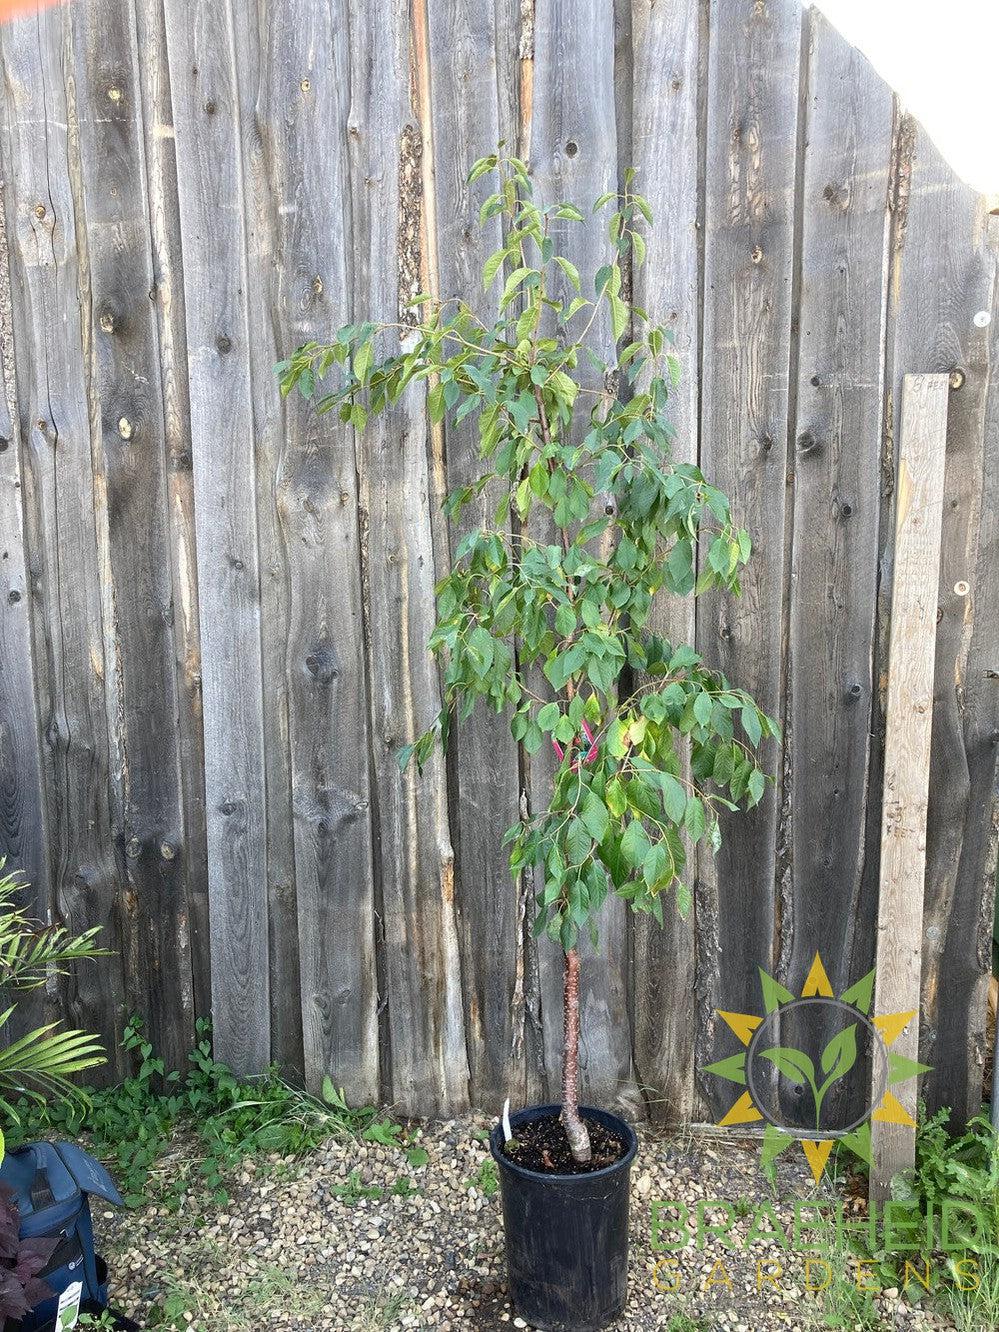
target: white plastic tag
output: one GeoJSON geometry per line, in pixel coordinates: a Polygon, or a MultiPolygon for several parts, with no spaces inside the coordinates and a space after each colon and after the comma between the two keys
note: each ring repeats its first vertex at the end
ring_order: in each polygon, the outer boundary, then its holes
{"type": "Polygon", "coordinates": [[[78,1321],[82,1291],[82,1283],[76,1282],[70,1285],[64,1290],[59,1298],[55,1328],[55,1332],[67,1332],[76,1327],[78,1321]]]}

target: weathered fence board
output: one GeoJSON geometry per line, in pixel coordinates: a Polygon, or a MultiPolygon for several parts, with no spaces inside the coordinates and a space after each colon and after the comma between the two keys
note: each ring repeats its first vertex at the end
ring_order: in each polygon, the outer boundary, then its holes
{"type": "MultiPolygon", "coordinates": [[[[385,1093],[402,1110],[447,1114],[468,1103],[468,1073],[456,915],[454,854],[451,843],[445,763],[437,754],[420,777],[414,765],[400,776],[396,755],[400,745],[413,742],[440,711],[440,686],[425,644],[433,627],[435,574],[425,400],[421,389],[413,387],[356,442],[365,530],[362,549],[366,572],[366,612],[371,699],[372,769],[376,782],[385,990],[391,1058],[385,1093]]],[[[408,225],[418,226],[418,139],[409,98],[410,23],[407,4],[397,0],[373,22],[351,27],[352,111],[350,125],[356,302],[374,319],[392,324],[405,318],[407,273],[399,263],[408,225]]],[[[389,337],[383,350],[398,345],[398,337],[389,337]]]]}
{"type": "MultiPolygon", "coordinates": [[[[531,163],[538,191],[545,200],[567,199],[584,208],[617,184],[617,142],[614,109],[614,31],[612,9],[596,0],[555,0],[536,7],[534,33],[534,91],[531,136],[531,163]]],[[[628,927],[624,902],[610,897],[599,922],[600,944],[596,951],[585,937],[579,944],[583,965],[581,983],[581,1067],[590,1093],[602,1102],[627,1104],[635,1099],[629,1026],[628,927]]],[[[564,220],[552,226],[557,247],[576,265],[588,295],[593,289],[595,273],[607,257],[606,228],[596,225],[584,228],[564,220]]],[[[543,1009],[547,1034],[546,1064],[554,1081],[561,1057],[562,955],[546,940],[541,943],[543,1009]]],[[[544,763],[531,765],[531,803],[546,800],[552,769],[552,754],[543,748],[544,763]]],[[[594,347],[610,367],[615,362],[608,317],[605,310],[594,326],[594,347]]],[[[583,365],[578,371],[582,383],[595,390],[606,387],[597,369],[583,365]]],[[[570,302],[574,293],[565,279],[558,294],[570,302]]]]}
{"type": "MultiPolygon", "coordinates": [[[[918,1054],[924,887],[927,864],[926,824],[930,773],[928,763],[932,731],[936,608],[941,549],[948,383],[943,374],[907,375],[903,378],[895,523],[893,616],[890,640],[880,877],[881,888],[876,937],[875,1013],[912,1015],[892,1044],[892,1054],[914,1062],[918,1054]]],[[[892,1176],[915,1163],[916,1079],[909,1079],[892,1094],[910,1118],[907,1124],[896,1118],[873,1119],[871,1197],[889,1197],[892,1176]]]]}
{"type": "MultiPolygon", "coordinates": [[[[503,856],[497,854],[496,829],[501,833],[519,817],[521,782],[518,759],[506,719],[485,710],[457,725],[451,767],[457,794],[453,827],[457,857],[456,898],[466,1001],[466,1042],[473,1100],[497,1102],[512,1086],[524,1086],[523,1045],[513,1024],[525,1021],[523,1010],[515,1013],[514,996],[524,964],[521,913],[503,856]]],[[[485,178],[469,187],[465,182],[472,161],[494,150],[500,137],[499,100],[495,19],[492,6],[427,0],[428,72],[433,90],[431,123],[435,170],[435,216],[436,262],[441,300],[462,296],[476,312],[486,318],[493,297],[482,291],[482,264],[502,243],[498,216],[480,230],[477,223],[478,208],[491,189],[485,178]]],[[[478,470],[478,429],[471,417],[459,426],[445,428],[447,480],[451,488],[469,483],[478,470]]],[[[490,521],[495,504],[486,494],[476,512],[469,511],[462,529],[452,531],[452,550],[469,523],[490,521]]]]}
{"type": "MultiPolygon", "coordinates": [[[[64,11],[51,10],[1,31],[7,132],[4,177],[9,180],[7,218],[11,261],[15,348],[24,349],[16,364],[16,385],[29,517],[27,530],[36,634],[36,676],[49,800],[50,910],[74,930],[102,924],[105,945],[116,952],[104,965],[76,969],[63,994],[66,1016],[76,1024],[94,1023],[111,1040],[126,1018],[124,959],[129,956],[135,907],[126,896],[122,867],[114,852],[101,578],[95,505],[103,504],[102,477],[93,468],[87,349],[79,316],[80,303],[89,304],[89,273],[77,247],[81,182],[74,152],[75,112],[63,80],[63,54],[69,38],[64,11]]],[[[109,1073],[121,1068],[112,1046],[109,1073]]]]}
{"type": "Polygon", "coordinates": [[[210,1017],[210,942],[205,803],[198,589],[192,456],[190,443],[184,284],[171,99],[164,16],[160,0],[137,0],[136,16],[142,108],[153,276],[152,296],[156,313],[169,517],[168,526],[172,578],[174,642],[177,666],[177,724],[187,868],[188,931],[196,1015],[210,1017]]]}
{"type": "Polygon", "coordinates": [[[118,696],[116,715],[109,717],[120,774],[120,807],[115,810],[114,837],[135,921],[134,968],[129,968],[129,1001],[147,1019],[149,1036],[172,1066],[183,1062],[194,1033],[187,894],[188,854],[183,818],[176,720],[178,710],[163,410],[159,377],[148,373],[159,357],[155,311],[149,296],[154,286],[133,8],[106,0],[71,10],[76,61],[82,213],[89,239],[91,391],[99,426],[104,505],[107,511],[112,618],[105,631],[113,641],[118,696]],[[166,984],[161,969],[169,960],[170,984],[166,984]]]}
{"type": "Polygon", "coordinates": [[[887,199],[893,128],[892,95],[863,58],[813,10],[810,23],[804,131],[809,144],[803,183],[797,375],[792,433],[796,448],[792,522],[788,707],[790,850],[782,927],[782,977],[798,995],[819,950],[837,995],[873,966],[873,896],[861,894],[867,844],[866,829],[877,571],[888,228],[887,199]]]}
{"type": "MultiPolygon", "coordinates": [[[[800,5],[794,0],[762,6],[723,0],[712,22],[709,58],[705,218],[703,367],[700,457],[703,472],[735,498],[740,522],[752,532],[755,554],[743,577],[741,599],[710,594],[698,609],[697,649],[734,682],[750,691],[772,716],[782,717],[784,697],[785,517],[799,89],[800,5]]],[[[717,859],[699,858],[697,989],[704,1063],[710,1062],[715,1009],[750,1011],[758,1000],[757,967],[773,970],[777,916],[775,890],[778,812],[782,793],[779,778],[750,815],[723,818],[723,843],[717,859]]],[[[703,1089],[709,1104],[721,1106],[717,1079],[703,1089]]]]}
{"type": "Polygon", "coordinates": [[[254,483],[254,432],[250,376],[251,336],[246,306],[247,274],[239,86],[230,5],[165,0],[184,260],[188,361],[197,540],[204,713],[205,765],[212,956],[212,1005],[216,1044],[221,1056],[241,1071],[263,1067],[270,1058],[266,833],[259,575],[254,483]]]}
{"type": "MultiPolygon", "coordinates": [[[[966,1115],[979,1105],[995,849],[999,657],[995,541],[996,259],[983,202],[956,179],[870,67],[816,14],[789,0],[531,2],[276,0],[94,0],[3,26],[3,176],[18,418],[0,446],[0,849],[33,877],[33,905],[80,927],[99,922],[117,956],[78,973],[56,995],[61,1012],[115,1040],[130,1009],[139,1008],[169,1062],[181,1062],[196,1016],[213,1015],[218,1052],[245,1071],[275,1060],[316,1087],[327,1073],[353,1097],[438,1114],[556,1092],[561,1050],[561,957],[548,941],[530,939],[532,883],[510,884],[500,835],[522,810],[545,801],[553,755],[517,753],[505,718],[475,712],[424,775],[399,772],[394,752],[434,718],[441,681],[423,646],[434,617],[433,589],[455,547],[439,498],[478,467],[475,423],[431,428],[419,385],[364,434],[279,397],[272,366],[297,344],[366,314],[405,324],[405,301],[420,287],[492,315],[478,272],[503,232],[476,217],[489,182],[466,185],[468,166],[502,139],[529,162],[539,198],[588,204],[632,165],[658,219],[646,267],[628,274],[636,301],[673,332],[683,375],[673,399],[674,450],[728,490],[757,547],[741,597],[660,603],[654,628],[690,640],[787,725],[770,758],[778,781],[752,816],[726,819],[721,856],[696,856],[695,920],[656,930],[612,902],[584,965],[584,1094],[671,1121],[720,1110],[715,1082],[694,1069],[718,1057],[714,1010],[756,1007],[761,964],[797,990],[818,947],[838,989],[869,967],[877,906],[898,393],[904,372],[951,371],[928,833],[922,1037],[928,1099],[966,1115]]],[[[607,241],[567,221],[562,240],[590,287],[607,241]]]]}
{"type": "Polygon", "coordinates": [[[986,658],[997,652],[995,604],[989,612],[978,598],[979,531],[986,450],[985,416],[989,374],[989,327],[976,325],[975,316],[994,307],[995,257],[989,246],[985,202],[955,177],[922,131],[913,128],[900,250],[893,375],[896,393],[902,374],[913,371],[954,372],[948,410],[944,509],[938,611],[927,857],[923,984],[924,1021],[920,1033],[921,1060],[933,1066],[922,1087],[930,1105],[952,1104],[961,1116],[978,1110],[982,1079],[966,1083],[967,1099],[954,1093],[956,1070],[983,1066],[985,1047],[983,981],[989,967],[981,946],[983,904],[990,898],[984,831],[990,820],[987,788],[972,796],[969,747],[983,782],[982,758],[991,743],[994,766],[994,742],[981,730],[986,714],[995,717],[996,685],[981,671],[969,676],[969,656],[973,631],[986,658]],[[965,830],[975,827],[969,854],[962,854],[965,830]],[[975,605],[982,613],[977,626],[971,612],[975,605]],[[950,972],[944,969],[944,955],[949,952],[950,972]]]}
{"type": "MultiPolygon", "coordinates": [[[[699,162],[688,146],[697,141],[701,90],[700,4],[693,0],[671,6],[662,20],[652,0],[641,0],[633,8],[632,157],[637,173],[636,188],[646,196],[660,230],[643,266],[632,275],[635,299],[653,323],[670,330],[681,365],[681,384],[671,398],[675,459],[697,463],[699,455],[698,420],[699,374],[699,162]]],[[[689,1120],[694,1106],[694,1070],[690,1056],[695,1030],[695,973],[694,920],[685,922],[672,910],[661,928],[651,919],[636,916],[633,921],[634,1048],[637,1075],[652,1116],[672,1122],[689,1120]],[[663,1011],[662,977],[671,976],[672,999],[663,1011]]],[[[672,642],[693,642],[695,630],[693,602],[662,595],[650,618],[650,628],[672,642]]],[[[691,881],[696,875],[696,860],[687,874],[691,881]]]]}

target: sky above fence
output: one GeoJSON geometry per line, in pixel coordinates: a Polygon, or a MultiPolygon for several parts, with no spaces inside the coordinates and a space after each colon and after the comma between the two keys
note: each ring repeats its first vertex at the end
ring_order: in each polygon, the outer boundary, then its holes
{"type": "Polygon", "coordinates": [[[994,0],[951,0],[944,12],[935,0],[823,0],[815,5],[835,24],[847,39],[862,50],[911,111],[920,120],[944,157],[967,183],[986,194],[999,194],[999,140],[994,131],[994,62],[999,43],[999,9],[994,0]]]}

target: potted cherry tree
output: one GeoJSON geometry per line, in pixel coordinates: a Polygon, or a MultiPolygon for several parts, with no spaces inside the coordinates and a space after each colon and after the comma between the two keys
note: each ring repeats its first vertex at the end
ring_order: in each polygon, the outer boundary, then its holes
{"type": "Polygon", "coordinates": [[[416,379],[427,380],[432,421],[477,419],[482,465],[478,479],[448,495],[445,511],[463,530],[452,569],[437,587],[438,621],[428,647],[442,662],[444,693],[442,712],[399,760],[424,764],[436,743],[447,744],[452,715],[467,716],[478,700],[510,715],[512,738],[531,754],[552,745],[555,771],[549,802],[506,831],[512,876],[533,873],[538,896],[534,933],[551,937],[564,951],[564,1060],[561,1104],[526,1108],[493,1131],[491,1145],[501,1178],[511,1289],[518,1312],[533,1326],[582,1330],[606,1326],[625,1304],[629,1173],[638,1143],[631,1127],[613,1114],[579,1105],[579,937],[585,930],[598,945],[597,916],[610,893],[661,922],[667,897],[685,917],[692,906],[687,863],[692,845],[720,846],[719,810],[758,803],[767,779],[754,756],[762,738],[777,735],[777,725],[687,644],[672,644],[645,628],[655,594],[696,595],[714,586],[738,592],[740,570],[750,556],[750,538],[733,524],[728,499],[691,464],[671,461],[668,398],[680,372],[669,333],[627,300],[624,269],[643,263],[651,212],[627,175],[623,191],[598,198],[589,219],[572,203],[536,204],[525,163],[496,153],[474,164],[470,181],[493,172],[497,186],[481,206],[481,221],[502,213],[505,244],[484,264],[483,284],[498,291],[495,319],[484,323],[462,299],[443,303],[420,296],[413,325],[361,323],[341,329],[330,344],[308,343],[279,367],[285,394],[295,388],[360,429],[416,379]],[[606,224],[608,260],[595,274],[582,275],[556,245],[571,227],[606,224]],[[611,343],[619,350],[609,366],[598,352],[611,343]],[[338,383],[323,382],[338,367],[338,383]]]}

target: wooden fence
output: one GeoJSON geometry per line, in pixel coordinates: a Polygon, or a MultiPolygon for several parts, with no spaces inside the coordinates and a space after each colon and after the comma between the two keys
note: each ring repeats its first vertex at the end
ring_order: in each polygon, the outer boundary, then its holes
{"type": "MultiPolygon", "coordinates": [[[[470,428],[431,429],[417,390],[364,436],[278,396],[272,366],[293,346],[364,313],[393,318],[417,288],[484,301],[476,275],[497,234],[475,224],[484,184],[465,185],[468,164],[502,139],[529,158],[540,196],[589,202],[634,164],[660,223],[635,298],[675,333],[685,373],[673,406],[679,449],[729,492],[757,547],[741,600],[716,596],[656,612],[785,722],[776,786],[752,815],[729,822],[718,861],[699,861],[695,921],[649,928],[609,905],[600,955],[585,961],[584,1081],[589,1097],[677,1119],[717,1114],[727,1093],[695,1069],[726,1052],[713,1010],[756,1007],[760,965],[798,991],[818,948],[838,990],[867,971],[874,956],[896,405],[903,371],[951,371],[922,980],[924,1093],[967,1114],[980,1102],[996,826],[998,390],[988,379],[995,342],[995,254],[985,202],[958,180],[860,55],[795,0],[164,0],[76,0],[2,29],[2,167],[12,303],[4,356],[14,424],[0,419],[0,839],[31,880],[36,908],[77,928],[100,922],[116,956],[80,971],[41,1002],[112,1037],[138,1011],[171,1065],[183,1061],[197,1015],[213,1015],[218,1051],[244,1072],[275,1062],[316,1082],[326,1072],[357,1101],[380,1098],[426,1114],[547,1096],[555,1087],[560,1039],[559,957],[524,930],[532,886],[509,884],[499,834],[543,792],[550,760],[517,753],[504,720],[480,715],[461,726],[449,761],[402,777],[393,754],[434,715],[440,686],[423,648],[452,538],[437,501],[476,467],[470,428]]],[[[578,230],[572,258],[589,274],[602,262],[598,241],[578,230]]]]}

